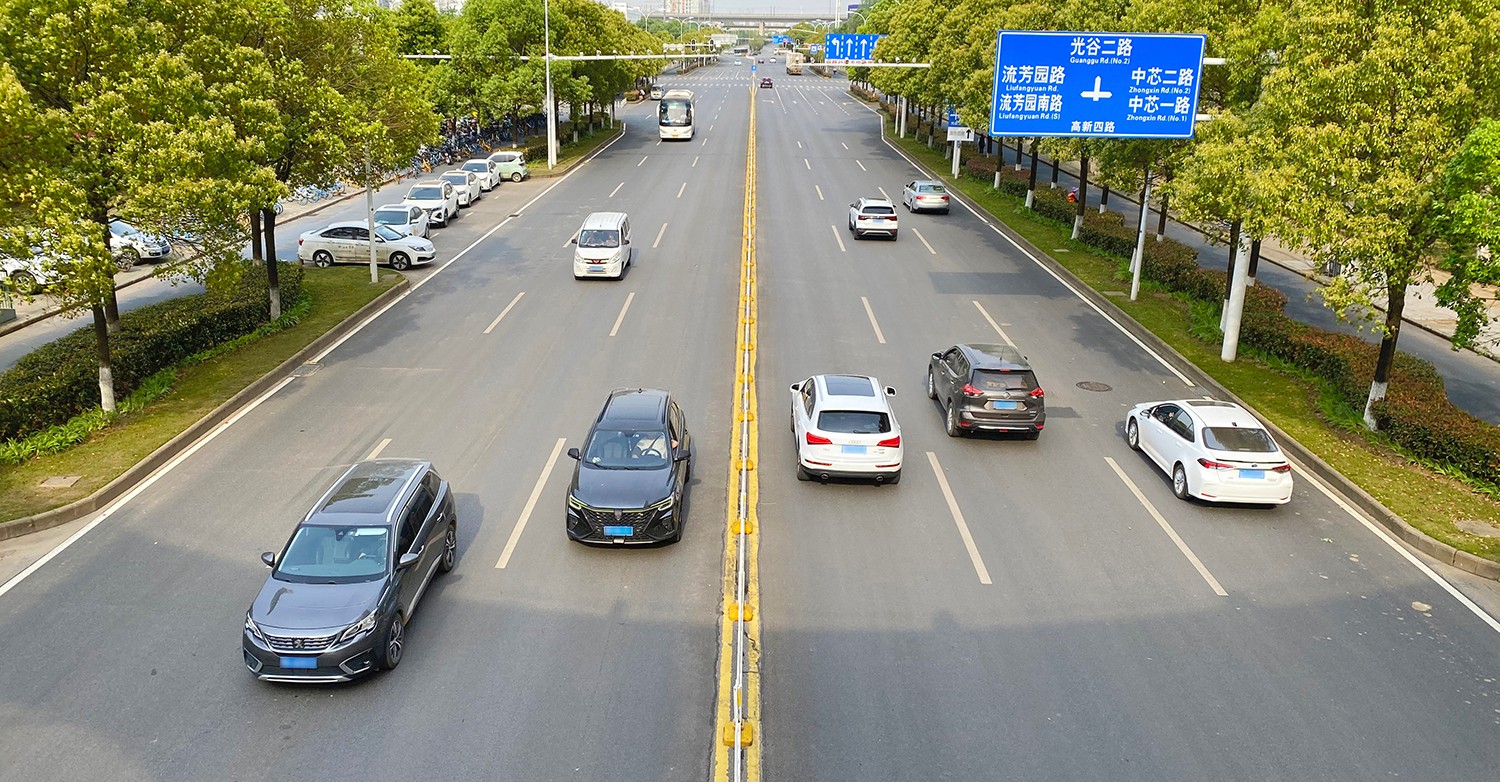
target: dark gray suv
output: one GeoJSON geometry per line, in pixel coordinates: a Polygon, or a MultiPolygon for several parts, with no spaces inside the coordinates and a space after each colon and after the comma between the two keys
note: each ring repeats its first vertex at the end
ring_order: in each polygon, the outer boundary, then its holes
{"type": "Polygon", "coordinates": [[[612,392],[590,430],[583,449],[570,448],[567,455],[578,461],[567,499],[566,533],[576,541],[618,544],[678,542],[683,536],[684,502],[691,477],[692,441],[682,411],[666,391],[653,389],[621,389],[612,392]]]}
{"type": "Polygon", "coordinates": [[[261,680],[282,682],[341,682],[374,670],[396,668],[404,655],[407,623],[436,571],[451,571],[456,563],[457,519],[452,490],[427,461],[401,459],[380,459],[357,463],[342,475],[304,518],[280,553],[266,551],[261,560],[273,570],[246,615],[243,636],[244,664],[261,680]]]}
{"type": "Polygon", "coordinates": [[[931,355],[928,371],[927,391],[929,398],[939,400],[944,412],[946,433],[955,438],[968,431],[981,430],[1021,432],[1028,439],[1037,439],[1044,428],[1046,415],[1044,393],[1026,359],[1014,346],[996,344],[961,344],[931,355]]]}

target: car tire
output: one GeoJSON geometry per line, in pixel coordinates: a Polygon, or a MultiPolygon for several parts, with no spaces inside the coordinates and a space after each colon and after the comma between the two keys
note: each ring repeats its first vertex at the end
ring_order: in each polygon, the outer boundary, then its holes
{"type": "Polygon", "coordinates": [[[1185,469],[1180,462],[1174,465],[1172,476],[1172,486],[1174,495],[1178,498],[1186,501],[1190,495],[1185,469]]]}
{"type": "Polygon", "coordinates": [[[941,213],[942,214],[946,215],[950,214],[951,210],[951,208],[947,209],[943,209],[941,213]]]}
{"type": "Polygon", "coordinates": [[[958,416],[956,409],[956,405],[950,401],[945,410],[945,430],[948,436],[953,437],[960,437],[963,433],[959,425],[958,416]]]}
{"type": "Polygon", "coordinates": [[[933,400],[937,399],[934,376],[930,366],[927,372],[926,391],[928,398],[933,400]]]}
{"type": "Polygon", "coordinates": [[[515,183],[520,183],[523,179],[522,173],[516,172],[511,175],[511,181],[515,183]]]}
{"type": "Polygon", "coordinates": [[[797,480],[806,482],[812,480],[812,475],[799,463],[796,468],[796,472],[797,480]]]}
{"type": "Polygon", "coordinates": [[[1132,418],[1128,420],[1126,430],[1126,438],[1127,444],[1132,450],[1141,451],[1139,440],[1139,427],[1135,419],[1132,418]]]}
{"type": "Polygon", "coordinates": [[[410,259],[403,253],[397,252],[391,254],[389,261],[392,268],[398,271],[405,271],[411,268],[411,264],[410,259]]]}
{"type": "Polygon", "coordinates": [[[401,616],[398,612],[391,620],[382,638],[381,643],[376,652],[378,667],[384,670],[393,670],[399,665],[404,656],[404,647],[405,625],[401,616]]]}
{"type": "Polygon", "coordinates": [[[444,541],[444,549],[439,566],[440,570],[445,573],[450,572],[456,567],[456,523],[450,523],[444,541]]]}
{"type": "Polygon", "coordinates": [[[333,265],[333,256],[327,250],[319,250],[313,253],[313,261],[316,266],[322,268],[326,268],[333,265]]]}
{"type": "Polygon", "coordinates": [[[16,291],[29,294],[38,292],[40,288],[34,275],[26,271],[15,271],[9,275],[10,282],[16,291]]]}
{"type": "Polygon", "coordinates": [[[896,241],[897,240],[898,232],[896,231],[892,231],[890,235],[890,237],[892,241],[896,241]]]}
{"type": "Polygon", "coordinates": [[[138,251],[133,248],[127,248],[117,257],[117,267],[119,271],[123,272],[131,270],[134,266],[140,263],[140,255],[138,251]]]}

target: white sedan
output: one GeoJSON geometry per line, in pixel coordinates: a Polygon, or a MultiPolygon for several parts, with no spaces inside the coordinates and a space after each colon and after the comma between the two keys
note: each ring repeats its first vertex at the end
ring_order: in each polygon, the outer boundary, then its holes
{"type": "Polygon", "coordinates": [[[842,478],[872,478],[876,483],[895,484],[900,480],[903,461],[903,451],[900,429],[889,403],[896,390],[889,387],[882,388],[874,377],[855,375],[816,375],[791,386],[791,425],[797,453],[797,476],[799,480],[842,478]]]}
{"type": "MultiPolygon", "coordinates": [[[[320,267],[327,267],[337,263],[369,263],[370,237],[366,223],[362,221],[343,221],[304,233],[299,236],[298,257],[301,262],[311,262],[320,267]]],[[[404,271],[415,265],[425,264],[435,260],[435,251],[432,242],[426,239],[414,237],[385,225],[376,224],[374,245],[378,264],[386,264],[399,271],[404,271]]]]}
{"type": "Polygon", "coordinates": [[[500,183],[501,179],[497,164],[487,158],[475,158],[467,161],[462,166],[463,170],[474,173],[479,181],[482,191],[488,192],[500,183]]]}
{"type": "Polygon", "coordinates": [[[1145,452],[1157,466],[1171,476],[1174,495],[1181,499],[1193,497],[1212,502],[1233,502],[1282,505],[1290,501],[1293,485],[1290,465],[1268,432],[1255,418],[1237,404],[1209,399],[1190,399],[1139,404],[1130,410],[1125,421],[1127,443],[1131,448],[1145,452]]]}
{"type": "Polygon", "coordinates": [[[373,215],[374,222],[390,227],[412,236],[427,238],[430,233],[430,219],[426,210],[411,204],[400,203],[380,207],[374,210],[373,215]]]}
{"type": "Polygon", "coordinates": [[[439,178],[452,185],[458,194],[458,207],[466,208],[472,205],[482,197],[483,190],[480,185],[478,177],[472,172],[460,169],[443,173],[439,178]]]}

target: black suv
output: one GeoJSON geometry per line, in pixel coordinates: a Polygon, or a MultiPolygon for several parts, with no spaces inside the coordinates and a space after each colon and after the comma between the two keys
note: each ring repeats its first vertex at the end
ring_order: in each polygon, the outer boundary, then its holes
{"type": "Polygon", "coordinates": [[[944,410],[947,435],[956,437],[973,430],[1015,431],[1023,433],[1029,439],[1037,439],[1045,425],[1044,393],[1026,359],[1014,346],[995,344],[961,344],[931,355],[928,371],[927,386],[928,397],[939,401],[944,410]]]}
{"type": "Polygon", "coordinates": [[[436,571],[451,571],[456,563],[457,519],[452,491],[427,461],[380,459],[358,463],[345,472],[301,522],[282,551],[262,554],[262,561],[273,570],[246,615],[243,636],[244,664],[261,680],[284,682],[341,682],[379,668],[394,669],[404,656],[406,625],[436,571]]]}
{"type": "Polygon", "coordinates": [[[577,541],[620,544],[677,542],[683,535],[683,503],[691,476],[692,442],[681,410],[667,391],[651,389],[620,389],[612,392],[588,434],[583,449],[569,448],[568,455],[578,461],[567,498],[567,535],[577,541]]]}

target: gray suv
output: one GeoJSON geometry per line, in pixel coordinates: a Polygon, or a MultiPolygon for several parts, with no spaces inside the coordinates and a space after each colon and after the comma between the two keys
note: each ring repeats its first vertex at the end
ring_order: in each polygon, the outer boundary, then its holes
{"type": "Polygon", "coordinates": [[[976,430],[1021,432],[1028,439],[1038,439],[1044,427],[1046,415],[1044,393],[1025,357],[1014,346],[995,344],[958,344],[942,352],[931,354],[927,380],[927,393],[930,398],[938,400],[943,409],[947,435],[954,437],[976,430]]]}
{"type": "Polygon", "coordinates": [[[260,680],[280,682],[342,682],[375,670],[396,668],[404,655],[407,623],[436,571],[451,571],[456,564],[457,520],[452,490],[427,461],[400,459],[378,459],[354,464],[305,516],[281,552],[265,552],[261,560],[273,570],[244,618],[243,661],[260,680]]]}

